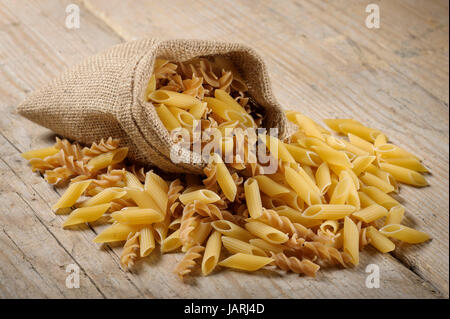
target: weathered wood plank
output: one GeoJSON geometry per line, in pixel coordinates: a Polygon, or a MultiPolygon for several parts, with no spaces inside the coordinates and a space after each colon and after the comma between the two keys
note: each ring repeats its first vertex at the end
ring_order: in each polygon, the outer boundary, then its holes
{"type": "Polygon", "coordinates": [[[420,156],[433,173],[429,178],[431,187],[420,189],[403,186],[401,196],[407,209],[406,224],[428,232],[435,238],[431,243],[417,246],[403,245],[393,254],[448,296],[449,251],[448,222],[449,201],[448,188],[448,1],[380,1],[381,29],[369,29],[364,26],[366,3],[359,1],[284,1],[282,6],[270,1],[259,1],[257,5],[247,1],[197,1],[186,6],[184,1],[170,1],[161,6],[157,3],[121,1],[83,0],[84,5],[127,40],[146,36],[169,38],[200,38],[243,42],[254,47],[267,59],[276,95],[285,107],[301,110],[317,120],[332,117],[354,117],[369,125],[383,130],[394,142],[420,156]]]}

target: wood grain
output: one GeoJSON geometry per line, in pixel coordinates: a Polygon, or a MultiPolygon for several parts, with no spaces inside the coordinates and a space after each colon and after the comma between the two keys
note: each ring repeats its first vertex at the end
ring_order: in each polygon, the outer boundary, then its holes
{"type": "Polygon", "coordinates": [[[448,3],[437,1],[421,1],[417,2],[381,1],[381,29],[372,31],[364,27],[364,4],[357,2],[283,1],[283,6],[274,1],[260,1],[258,7],[249,1],[169,1],[164,3],[133,1],[82,1],[81,29],[71,30],[64,27],[65,8],[71,1],[2,1],[0,8],[0,106],[3,115],[0,119],[0,197],[3,203],[0,214],[0,297],[182,298],[186,297],[203,298],[380,298],[425,298],[448,297],[448,39],[448,3]],[[371,248],[363,254],[360,266],[354,269],[332,269],[323,271],[317,280],[268,271],[251,274],[221,271],[209,277],[198,277],[184,284],[170,271],[181,254],[155,255],[140,262],[131,273],[124,273],[119,266],[120,245],[99,247],[91,241],[102,227],[62,230],[63,217],[54,215],[49,208],[61,191],[46,184],[40,176],[32,172],[20,156],[20,152],[52,143],[52,133],[19,117],[14,109],[27,94],[82,58],[122,41],[144,36],[215,39],[244,42],[254,47],[267,59],[276,95],[285,107],[298,109],[318,120],[325,117],[354,117],[385,131],[393,141],[421,156],[434,173],[430,178],[431,187],[424,189],[401,188],[407,211],[407,223],[431,233],[435,239],[429,244],[397,249],[394,256],[377,254],[371,248]],[[81,289],[66,289],[65,284],[65,267],[72,262],[82,268],[81,289]],[[366,289],[365,264],[376,263],[381,269],[381,288],[366,289]]]}

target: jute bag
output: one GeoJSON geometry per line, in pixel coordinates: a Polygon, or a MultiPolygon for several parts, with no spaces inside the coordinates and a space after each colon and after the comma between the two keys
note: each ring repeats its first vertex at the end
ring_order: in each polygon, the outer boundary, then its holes
{"type": "MultiPolygon", "coordinates": [[[[175,164],[170,161],[170,149],[173,144],[167,131],[160,120],[152,104],[146,101],[144,93],[153,70],[153,65],[156,57],[177,61],[185,61],[198,56],[223,55],[231,59],[248,85],[250,96],[266,110],[266,118],[263,124],[266,128],[279,128],[279,137],[284,138],[288,133],[287,122],[281,107],[274,97],[264,61],[254,50],[241,44],[199,40],[170,40],[144,39],[115,46],[97,55],[87,58],[81,63],[67,70],[49,84],[31,93],[18,108],[19,113],[32,121],[48,128],[60,135],[73,140],[88,144],[110,136],[120,139],[122,145],[129,147],[129,157],[140,163],[156,166],[167,172],[180,173],[201,173],[204,164],[181,163],[175,164]]],[[[181,155],[189,158],[191,152],[187,151],[181,155]]]]}

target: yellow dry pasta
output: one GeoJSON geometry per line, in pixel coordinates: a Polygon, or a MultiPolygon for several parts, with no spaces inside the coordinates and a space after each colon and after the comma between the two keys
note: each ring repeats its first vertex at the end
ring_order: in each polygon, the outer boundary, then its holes
{"type": "Polygon", "coordinates": [[[249,213],[252,219],[256,219],[260,217],[262,213],[262,208],[263,210],[262,203],[259,188],[257,179],[250,178],[245,181],[244,186],[245,197],[249,213]]]}
{"type": "Polygon", "coordinates": [[[220,266],[232,268],[249,271],[255,271],[261,268],[274,261],[272,258],[252,255],[248,254],[241,253],[237,253],[218,263],[220,266]]]}
{"type": "Polygon", "coordinates": [[[145,257],[151,254],[155,247],[155,241],[152,228],[149,224],[139,230],[139,239],[140,255],[141,257],[145,257]]]}
{"type": "Polygon", "coordinates": [[[351,214],[355,211],[355,207],[351,205],[335,204],[336,205],[331,204],[329,205],[325,204],[323,205],[313,205],[307,208],[302,214],[303,218],[307,218],[325,220],[329,219],[334,220],[342,219],[347,216],[351,214]]]}
{"type": "Polygon", "coordinates": [[[269,177],[265,175],[258,175],[253,178],[257,180],[259,188],[262,192],[271,197],[283,194],[289,193],[291,190],[287,187],[280,184],[273,180],[269,177]]]}
{"type": "Polygon", "coordinates": [[[327,163],[323,162],[318,168],[316,172],[315,179],[316,177],[316,183],[318,187],[321,194],[325,194],[328,190],[331,185],[331,177],[329,168],[327,163]]]}
{"type": "Polygon", "coordinates": [[[237,225],[230,221],[226,220],[219,220],[211,223],[212,227],[217,231],[226,236],[232,237],[243,241],[247,241],[255,237],[249,232],[245,229],[237,225]]]}
{"type": "Polygon", "coordinates": [[[347,216],[344,220],[343,237],[343,247],[345,252],[349,254],[351,258],[351,262],[356,266],[359,262],[359,232],[357,227],[355,223],[347,216]]]}
{"type": "Polygon", "coordinates": [[[162,180],[159,176],[151,171],[146,173],[145,180],[144,190],[150,195],[159,208],[161,212],[165,213],[167,209],[168,197],[168,190],[167,183],[162,180]]]}
{"type": "Polygon", "coordinates": [[[405,212],[405,208],[401,205],[396,205],[398,206],[393,206],[389,211],[385,220],[384,226],[391,224],[399,224],[401,223],[405,212]]]}
{"type": "Polygon", "coordinates": [[[150,100],[156,103],[163,104],[168,106],[175,107],[182,109],[188,109],[197,104],[199,104],[202,102],[200,100],[187,94],[180,93],[167,90],[156,90],[148,96],[150,100]]]}
{"type": "Polygon", "coordinates": [[[374,227],[370,225],[367,229],[367,235],[370,240],[370,244],[373,246],[378,250],[383,253],[386,253],[394,250],[395,248],[395,244],[385,236],[381,233],[374,227]]]}
{"type": "Polygon", "coordinates": [[[111,242],[122,241],[126,240],[129,234],[133,232],[138,231],[137,230],[136,226],[128,225],[117,223],[116,223],[107,228],[95,237],[93,241],[97,243],[102,243],[111,242]]]}
{"type": "Polygon", "coordinates": [[[202,267],[201,265],[203,275],[207,276],[213,271],[217,264],[220,256],[222,244],[221,239],[222,235],[219,231],[214,231],[210,236],[207,242],[202,261],[202,267]]]}
{"type": "Polygon", "coordinates": [[[86,166],[90,171],[97,171],[99,170],[123,161],[127,155],[128,153],[128,149],[127,147],[123,147],[106,153],[103,153],[89,160],[89,161],[86,166]]]}
{"type": "Polygon", "coordinates": [[[70,184],[69,186],[63,194],[56,203],[52,206],[52,211],[56,212],[61,209],[67,208],[73,206],[79,198],[85,191],[88,187],[91,184],[92,180],[87,180],[85,181],[75,182],[70,184]]]}
{"type": "Polygon", "coordinates": [[[246,229],[253,235],[257,237],[261,238],[272,244],[281,244],[287,241],[289,238],[287,235],[275,228],[261,222],[257,221],[250,221],[245,224],[246,229]]]}
{"type": "Polygon", "coordinates": [[[316,167],[320,165],[322,161],[320,157],[314,152],[310,150],[291,144],[285,144],[285,146],[288,151],[294,159],[297,162],[304,165],[308,165],[316,167]]]}
{"type": "Polygon", "coordinates": [[[183,194],[179,196],[179,200],[185,205],[186,205],[195,201],[196,201],[208,204],[216,202],[220,200],[221,199],[219,195],[214,192],[210,190],[204,189],[199,189],[201,190],[191,191],[193,192],[183,193],[183,194]]]}
{"type": "Polygon", "coordinates": [[[404,242],[412,244],[416,244],[424,242],[432,238],[427,234],[425,233],[400,224],[390,224],[378,229],[380,233],[388,237],[394,238],[404,242]]]}
{"type": "Polygon", "coordinates": [[[85,201],[81,202],[78,206],[79,207],[86,207],[109,203],[113,200],[115,199],[119,199],[126,195],[127,193],[123,188],[117,187],[110,187],[112,188],[107,188],[103,190],[99,193],[85,201]]]}
{"type": "Polygon", "coordinates": [[[222,239],[223,246],[232,254],[239,253],[252,254],[250,255],[262,256],[267,257],[267,254],[260,248],[252,245],[248,243],[232,237],[223,236],[222,239]]]}
{"type": "Polygon", "coordinates": [[[79,224],[84,223],[92,222],[97,220],[110,208],[111,204],[107,203],[108,204],[101,204],[93,206],[78,208],[71,212],[67,219],[63,222],[63,227],[71,226],[79,224]]]}
{"type": "MultiPolygon", "coordinates": [[[[181,125],[181,124],[175,115],[170,112],[168,108],[163,104],[158,104],[160,105],[155,105],[155,109],[158,116],[165,127],[169,132],[182,126],[181,125]]],[[[197,105],[201,105],[203,104],[199,104],[197,105]]]]}
{"type": "Polygon", "coordinates": [[[286,181],[292,188],[308,205],[319,204],[321,203],[320,195],[312,190],[307,182],[304,178],[293,169],[289,167],[285,167],[285,175],[286,181]]]}
{"type": "Polygon", "coordinates": [[[59,149],[53,146],[49,147],[33,150],[26,152],[21,153],[21,156],[26,159],[29,160],[37,158],[39,159],[43,159],[49,156],[56,155],[59,151],[59,149]]]}
{"type": "Polygon", "coordinates": [[[373,204],[358,211],[352,214],[353,217],[366,223],[370,223],[376,220],[386,216],[388,214],[388,210],[384,207],[377,204],[373,204]]]}
{"type": "Polygon", "coordinates": [[[403,167],[386,163],[380,163],[380,168],[389,173],[398,181],[407,184],[419,187],[423,187],[428,185],[428,183],[424,177],[419,172],[403,167]]]}
{"type": "Polygon", "coordinates": [[[114,212],[110,215],[113,219],[122,224],[133,225],[142,225],[155,223],[163,221],[163,216],[157,211],[153,209],[149,208],[143,208],[132,207],[124,209],[114,212]]]}

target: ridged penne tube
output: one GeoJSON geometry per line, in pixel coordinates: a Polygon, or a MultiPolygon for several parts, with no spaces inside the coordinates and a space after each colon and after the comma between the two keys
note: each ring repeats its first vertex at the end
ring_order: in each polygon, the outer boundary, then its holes
{"type": "Polygon", "coordinates": [[[255,237],[249,232],[245,229],[229,221],[225,220],[216,220],[218,221],[211,222],[212,227],[217,231],[226,236],[235,238],[243,241],[247,241],[255,237]]]}
{"type": "Polygon", "coordinates": [[[169,106],[177,107],[181,109],[190,109],[193,105],[202,103],[201,101],[190,95],[176,92],[167,90],[156,90],[148,96],[151,101],[169,106]]]}
{"type": "Polygon", "coordinates": [[[145,96],[147,99],[149,95],[156,90],[156,78],[155,74],[151,74],[153,75],[151,76],[145,92],[145,96]]]}
{"type": "Polygon", "coordinates": [[[116,223],[107,228],[95,237],[93,241],[97,243],[113,242],[118,241],[122,241],[126,240],[129,234],[138,230],[139,229],[135,226],[116,223]]]}
{"type": "Polygon", "coordinates": [[[291,163],[296,163],[295,159],[293,157],[289,152],[286,147],[286,144],[285,144],[277,138],[273,136],[269,135],[260,134],[259,136],[273,156],[277,159],[283,160],[284,162],[291,163]],[[276,153],[273,153],[274,149],[276,153]]]}
{"type": "Polygon", "coordinates": [[[394,191],[395,189],[392,185],[376,176],[370,173],[366,172],[362,174],[361,173],[360,178],[363,183],[368,186],[372,186],[376,187],[382,191],[386,193],[389,193],[394,191]]]}
{"type": "Polygon", "coordinates": [[[128,148],[126,147],[122,147],[109,152],[103,153],[89,160],[89,161],[86,165],[87,168],[91,171],[96,171],[100,170],[109,166],[123,161],[126,157],[128,153],[128,148]]]}
{"type": "Polygon", "coordinates": [[[246,114],[246,112],[244,108],[232,97],[225,91],[220,89],[215,89],[214,94],[215,98],[223,102],[230,108],[238,112],[240,112],[246,114]]]}
{"type": "Polygon", "coordinates": [[[334,220],[325,220],[320,226],[320,230],[321,230],[326,233],[329,232],[333,234],[336,234],[339,229],[339,225],[338,221],[334,220]]]}
{"type": "Polygon", "coordinates": [[[304,165],[308,165],[317,167],[322,161],[320,157],[315,153],[314,152],[296,145],[289,144],[285,144],[286,148],[295,160],[297,162],[304,165]]]}
{"type": "Polygon", "coordinates": [[[431,238],[428,234],[425,233],[400,224],[389,224],[379,229],[379,232],[384,235],[389,237],[394,238],[407,243],[414,244],[425,242],[431,238]]]}
{"type": "Polygon", "coordinates": [[[406,157],[402,158],[383,158],[382,161],[387,163],[390,164],[402,167],[413,170],[419,172],[425,173],[430,171],[420,162],[420,161],[412,157],[406,157]]]}
{"type": "MultiPolygon", "coordinates": [[[[175,228],[170,228],[171,222],[171,214],[167,213],[166,214],[163,221],[162,222],[154,223],[152,226],[154,233],[155,240],[160,244],[167,236],[169,229],[177,229],[175,228]]],[[[181,223],[181,219],[178,219],[179,223],[178,225],[179,227],[181,223]]],[[[173,223],[172,227],[176,225],[174,224],[173,223]]],[[[176,220],[172,221],[175,222],[176,220]]]]}
{"type": "Polygon", "coordinates": [[[149,225],[146,226],[140,229],[139,240],[140,251],[140,255],[141,257],[145,257],[151,254],[155,247],[155,241],[152,229],[153,228],[149,225]]]}
{"type": "Polygon", "coordinates": [[[65,227],[85,223],[96,221],[98,219],[109,209],[111,204],[107,203],[108,204],[102,204],[94,206],[80,208],[74,209],[64,222],[62,226],[65,227]]]}
{"type": "Polygon", "coordinates": [[[179,236],[180,230],[178,229],[162,241],[161,246],[161,253],[165,253],[176,250],[178,248],[182,246],[182,243],[179,236]]]}
{"type": "Polygon", "coordinates": [[[378,134],[373,143],[373,145],[375,148],[381,145],[386,144],[387,144],[388,140],[386,136],[387,135],[382,134],[378,134]]]}
{"type": "Polygon", "coordinates": [[[258,175],[253,178],[257,180],[259,188],[262,192],[271,197],[281,194],[289,193],[291,191],[289,188],[282,185],[276,182],[269,177],[265,175],[258,175]]]}
{"type": "Polygon", "coordinates": [[[348,136],[350,143],[355,146],[367,152],[371,155],[375,155],[373,154],[375,153],[373,144],[353,134],[349,133],[348,136]]]}
{"type": "Polygon", "coordinates": [[[370,241],[370,244],[378,250],[383,253],[386,253],[394,250],[395,248],[395,244],[385,236],[381,233],[374,227],[372,226],[368,226],[366,234],[370,241]]]}
{"type": "Polygon", "coordinates": [[[352,159],[350,156],[354,157],[357,156],[366,156],[370,154],[370,153],[347,141],[342,139],[339,139],[333,136],[328,136],[326,139],[327,144],[333,148],[340,151],[345,152],[350,158],[351,161],[352,159]]]}
{"type": "Polygon", "coordinates": [[[251,245],[257,247],[261,249],[267,253],[273,252],[278,253],[282,252],[287,249],[289,248],[287,247],[282,245],[269,243],[263,239],[259,238],[254,238],[256,239],[250,239],[249,242],[251,245]]]}
{"type": "Polygon", "coordinates": [[[245,228],[253,235],[263,239],[270,243],[275,244],[281,244],[287,241],[290,238],[286,234],[280,231],[275,228],[261,222],[257,221],[250,221],[245,224],[245,228]]]}
{"type": "Polygon", "coordinates": [[[423,187],[429,185],[425,178],[421,174],[416,171],[406,168],[399,166],[386,163],[380,163],[380,168],[389,173],[398,181],[407,184],[412,185],[418,187],[423,187]]]}
{"type": "Polygon", "coordinates": [[[164,216],[159,212],[150,208],[137,208],[131,207],[133,208],[124,209],[120,211],[113,212],[111,215],[113,219],[122,224],[133,225],[143,225],[150,224],[163,221],[164,216]]]}
{"type": "Polygon", "coordinates": [[[340,132],[347,134],[351,133],[352,134],[357,136],[369,142],[374,142],[376,138],[379,134],[383,134],[380,131],[375,129],[369,128],[360,124],[352,123],[347,122],[349,123],[343,123],[339,124],[339,128],[340,132]]]}
{"type": "Polygon", "coordinates": [[[108,188],[104,189],[99,193],[85,201],[81,202],[78,206],[79,207],[85,207],[92,206],[109,203],[114,199],[118,199],[121,198],[127,194],[127,193],[123,188],[115,187],[110,187],[112,188],[108,188]]]}
{"type": "MultiPolygon", "coordinates": [[[[226,111],[229,110],[228,104],[216,98],[208,97],[204,97],[203,101],[207,102],[207,106],[212,110],[212,112],[220,117],[224,120],[230,120],[228,115],[226,111]]],[[[238,114],[241,112],[237,112],[238,114]]]]}
{"type": "Polygon", "coordinates": [[[351,188],[353,184],[351,179],[349,178],[345,178],[340,180],[339,180],[333,192],[330,200],[329,203],[334,205],[339,204],[345,204],[348,198],[351,188]]]}
{"type": "Polygon", "coordinates": [[[48,147],[29,151],[21,153],[21,156],[26,159],[29,160],[36,158],[41,159],[57,154],[60,150],[58,148],[51,146],[53,147],[48,147]]]}
{"type": "MultiPolygon", "coordinates": [[[[315,184],[316,177],[315,179],[315,174],[313,170],[310,166],[306,165],[304,165],[300,168],[303,169],[305,173],[309,176],[310,180],[314,182],[315,186],[319,187],[315,184]]],[[[320,190],[319,191],[320,193],[320,190]]]]}
{"type": "Polygon", "coordinates": [[[252,128],[256,128],[256,125],[253,119],[250,114],[240,112],[230,109],[226,110],[225,110],[224,114],[225,118],[226,121],[231,122],[238,121],[238,122],[246,127],[252,128]]]}
{"type": "MultiPolygon", "coordinates": [[[[164,104],[158,104],[160,105],[155,105],[155,109],[158,116],[164,126],[169,132],[180,127],[181,127],[181,123],[179,121],[169,110],[164,104]]],[[[200,105],[202,104],[197,104],[200,105]]]]}
{"type": "Polygon", "coordinates": [[[85,181],[75,182],[70,184],[69,186],[63,194],[56,203],[52,206],[52,211],[56,212],[60,209],[61,209],[73,206],[79,198],[85,191],[88,187],[92,181],[93,180],[87,180],[85,181]]]}
{"type": "Polygon", "coordinates": [[[248,178],[244,184],[244,192],[247,205],[250,216],[255,219],[259,218],[263,209],[262,204],[258,182],[255,178],[248,178]]]}
{"type": "Polygon", "coordinates": [[[353,166],[352,170],[358,177],[361,173],[365,172],[369,165],[373,163],[373,161],[377,158],[374,156],[369,155],[367,156],[360,156],[356,157],[352,162],[353,166]]]}
{"type": "Polygon", "coordinates": [[[205,189],[201,189],[192,192],[184,193],[183,194],[179,196],[179,200],[185,205],[186,205],[195,201],[197,201],[208,204],[216,202],[220,200],[221,199],[219,195],[214,192],[210,190],[205,189]]]}
{"type": "Polygon", "coordinates": [[[359,262],[359,232],[357,227],[355,223],[347,216],[344,220],[343,237],[343,247],[345,252],[350,255],[352,264],[357,265],[359,262]]]}
{"type": "Polygon", "coordinates": [[[374,201],[378,204],[384,207],[389,210],[390,209],[394,206],[399,205],[400,205],[400,203],[392,197],[383,192],[377,188],[372,186],[367,186],[365,187],[361,187],[361,190],[367,195],[374,201]]]}
{"type": "Polygon", "coordinates": [[[147,191],[136,188],[126,187],[125,190],[126,190],[129,197],[141,208],[148,208],[153,209],[159,212],[163,217],[165,214],[165,209],[164,211],[160,211],[160,209],[158,205],[153,199],[147,191]]]}
{"type": "Polygon", "coordinates": [[[331,185],[331,180],[330,171],[327,163],[323,162],[318,168],[315,175],[316,183],[319,189],[321,194],[325,194],[328,190],[331,185]]]}
{"type": "Polygon", "coordinates": [[[208,221],[200,221],[197,227],[193,231],[192,238],[194,243],[198,245],[202,245],[211,232],[212,228],[211,223],[208,221]]]}
{"type": "Polygon", "coordinates": [[[308,205],[319,204],[321,203],[320,195],[311,189],[310,185],[305,181],[303,177],[298,174],[295,170],[287,166],[285,168],[285,175],[286,181],[292,188],[308,205]]]}
{"type": "Polygon", "coordinates": [[[295,115],[296,123],[302,131],[303,131],[306,136],[316,137],[317,138],[322,139],[322,134],[320,130],[318,128],[316,124],[313,120],[302,114],[298,113],[295,115]]]}
{"type": "Polygon", "coordinates": [[[277,195],[277,196],[272,198],[273,202],[276,204],[274,207],[286,205],[296,210],[301,211],[304,209],[305,203],[299,195],[294,191],[290,191],[289,193],[277,195]],[[278,202],[281,201],[280,205],[278,202]]]}
{"type": "Polygon", "coordinates": [[[297,174],[299,174],[314,192],[318,194],[321,194],[321,192],[319,188],[316,184],[315,182],[315,178],[313,174],[311,175],[308,174],[306,170],[302,167],[299,167],[297,171],[297,174]]]}
{"type": "Polygon", "coordinates": [[[263,267],[272,262],[273,262],[273,258],[264,257],[241,253],[237,253],[218,263],[221,266],[232,268],[249,271],[255,271],[263,267]]]}
{"type": "Polygon", "coordinates": [[[254,255],[267,257],[267,254],[262,249],[252,245],[248,243],[235,238],[224,236],[222,236],[222,242],[224,246],[229,252],[234,254],[237,253],[242,253],[254,255]]]}
{"type": "Polygon", "coordinates": [[[313,227],[321,224],[322,220],[316,220],[308,218],[306,218],[302,216],[302,212],[294,209],[288,206],[282,205],[284,206],[280,206],[273,208],[280,216],[284,216],[288,218],[292,222],[301,224],[306,227],[313,227]]]}
{"type": "Polygon", "coordinates": [[[125,181],[125,185],[128,187],[135,188],[143,190],[144,188],[144,187],[136,175],[131,172],[127,171],[126,170],[124,177],[125,181]]]}
{"type": "Polygon", "coordinates": [[[216,166],[216,174],[217,182],[225,195],[227,199],[233,202],[235,198],[237,191],[237,187],[229,171],[218,154],[214,153],[212,156],[216,166]]]}
{"type": "Polygon", "coordinates": [[[165,213],[167,209],[168,197],[168,190],[166,182],[162,180],[159,176],[151,171],[146,173],[144,189],[152,198],[159,208],[161,212],[165,213]]]}
{"type": "Polygon", "coordinates": [[[353,214],[352,216],[359,220],[364,221],[362,222],[368,223],[372,222],[380,218],[385,217],[388,213],[388,212],[386,208],[382,206],[377,204],[373,204],[358,211],[354,213],[353,214]]]}
{"type": "Polygon", "coordinates": [[[336,220],[341,219],[351,214],[355,211],[355,207],[351,205],[323,205],[313,205],[307,208],[301,215],[305,218],[325,220],[329,219],[332,220],[336,220]]]}
{"type": "Polygon", "coordinates": [[[341,131],[340,125],[342,124],[346,124],[350,123],[351,124],[355,124],[362,125],[359,121],[352,119],[324,119],[323,122],[329,127],[333,130],[340,133],[344,133],[345,132],[341,131]]]}
{"type": "Polygon", "coordinates": [[[202,261],[202,265],[201,267],[203,275],[207,276],[209,274],[213,271],[217,264],[220,256],[222,244],[221,239],[222,235],[219,231],[214,231],[209,237],[207,242],[202,261]]]}
{"type": "Polygon", "coordinates": [[[375,148],[376,154],[379,155],[384,158],[401,158],[408,157],[413,158],[417,160],[419,160],[419,158],[411,153],[395,145],[391,144],[383,144],[375,148]]]}
{"type": "Polygon", "coordinates": [[[184,128],[190,129],[193,127],[194,123],[196,120],[192,114],[180,108],[173,106],[169,106],[168,108],[170,112],[184,128]]]}
{"type": "Polygon", "coordinates": [[[398,206],[393,206],[389,211],[385,220],[384,226],[391,224],[401,224],[401,222],[404,216],[405,211],[405,207],[401,205],[396,205],[398,206]]]}
{"type": "Polygon", "coordinates": [[[341,180],[345,178],[350,178],[352,182],[352,186],[356,191],[359,190],[360,186],[360,183],[358,178],[354,172],[352,170],[348,169],[342,169],[339,175],[339,180],[341,180]]]}
{"type": "Polygon", "coordinates": [[[323,161],[333,165],[336,165],[342,167],[348,168],[352,168],[353,166],[348,157],[344,152],[338,151],[326,145],[326,147],[322,146],[311,146],[311,149],[317,153],[318,155],[323,161]]]}
{"type": "Polygon", "coordinates": [[[195,119],[200,120],[204,114],[207,108],[207,104],[206,102],[202,102],[202,103],[194,105],[189,111],[189,112],[195,119]]]}
{"type": "Polygon", "coordinates": [[[358,194],[360,201],[360,202],[362,208],[367,207],[373,204],[376,204],[376,202],[366,194],[364,192],[360,191],[359,190],[358,194]]]}

